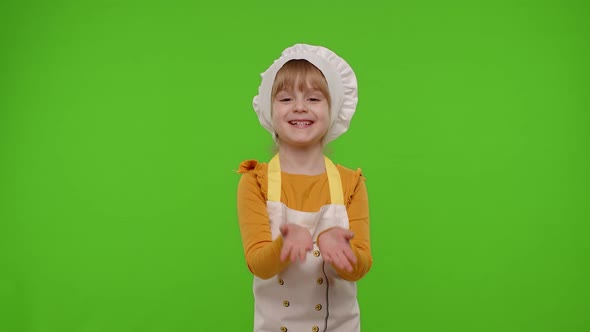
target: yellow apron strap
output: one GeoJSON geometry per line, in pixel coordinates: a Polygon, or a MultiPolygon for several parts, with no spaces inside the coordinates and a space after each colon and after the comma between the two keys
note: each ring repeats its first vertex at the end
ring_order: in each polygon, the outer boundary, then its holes
{"type": "Polygon", "coordinates": [[[344,202],[342,186],[340,174],[336,167],[328,157],[324,157],[325,161],[325,165],[327,173],[330,191],[331,199],[331,204],[344,205],[344,202]]]}
{"type": "Polygon", "coordinates": [[[281,174],[280,165],[279,154],[276,154],[270,161],[268,165],[268,185],[267,200],[270,201],[281,202],[281,174]]]}
{"type": "MultiPolygon", "coordinates": [[[[268,165],[268,185],[267,200],[270,201],[281,202],[281,173],[279,156],[277,153],[270,161],[268,165]]],[[[331,204],[344,205],[344,202],[342,186],[340,174],[336,167],[328,157],[324,157],[330,192],[331,200],[331,204]]]]}

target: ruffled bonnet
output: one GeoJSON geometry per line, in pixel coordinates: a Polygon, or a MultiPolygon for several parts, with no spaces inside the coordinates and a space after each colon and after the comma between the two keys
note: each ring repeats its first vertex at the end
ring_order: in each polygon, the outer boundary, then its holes
{"type": "Polygon", "coordinates": [[[305,59],[317,67],[323,74],[326,79],[330,93],[331,103],[330,115],[331,124],[323,143],[329,143],[348,130],[351,119],[355,111],[358,99],[357,80],[352,68],[341,58],[326,47],[303,44],[296,44],[283,51],[280,58],[276,60],[266,71],[261,74],[262,81],[257,94],[253,99],[253,106],[263,127],[271,133],[272,137],[276,140],[276,135],[272,125],[271,114],[271,98],[272,88],[277,72],[287,61],[295,59],[305,59]]]}

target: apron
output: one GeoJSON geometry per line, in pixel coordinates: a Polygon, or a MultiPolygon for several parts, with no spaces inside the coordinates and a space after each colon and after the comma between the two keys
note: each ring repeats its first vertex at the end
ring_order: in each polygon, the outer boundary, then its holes
{"type": "Polygon", "coordinates": [[[322,206],[319,212],[306,212],[291,209],[281,202],[281,173],[278,153],[268,164],[268,193],[267,208],[273,240],[280,236],[279,228],[284,223],[292,223],[307,228],[312,236],[314,246],[312,251],[307,253],[305,262],[294,262],[276,276],[265,280],[254,276],[253,288],[255,303],[254,332],[360,332],[360,314],[357,300],[356,283],[340,278],[330,264],[325,264],[317,243],[317,236],[326,229],[333,227],[350,228],[344,200],[340,175],[336,167],[328,158],[324,157],[331,197],[330,204],[322,206]]]}

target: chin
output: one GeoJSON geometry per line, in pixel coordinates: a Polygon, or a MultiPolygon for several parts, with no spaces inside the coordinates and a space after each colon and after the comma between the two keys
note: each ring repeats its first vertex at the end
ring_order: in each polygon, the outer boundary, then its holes
{"type": "Polygon", "coordinates": [[[284,144],[299,148],[309,148],[318,146],[322,146],[322,141],[323,140],[320,139],[316,140],[304,140],[294,141],[284,142],[284,144]]]}

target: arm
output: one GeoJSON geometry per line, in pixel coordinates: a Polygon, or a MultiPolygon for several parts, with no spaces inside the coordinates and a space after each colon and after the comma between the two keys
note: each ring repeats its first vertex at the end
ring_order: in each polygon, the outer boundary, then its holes
{"type": "Polygon", "coordinates": [[[356,262],[350,262],[352,266],[351,272],[344,268],[340,268],[332,264],[339,276],[346,280],[355,281],[359,280],[367,274],[372,265],[372,258],[370,246],[369,216],[368,197],[365,182],[365,178],[361,175],[356,183],[349,200],[347,211],[350,231],[354,234],[352,238],[349,242],[353,253],[356,258],[356,262]]]}
{"type": "Polygon", "coordinates": [[[266,200],[262,193],[254,172],[248,172],[243,174],[238,185],[237,200],[237,206],[238,216],[242,240],[247,265],[250,271],[259,278],[266,279],[271,278],[285,268],[290,263],[281,261],[280,256],[283,243],[283,237],[279,236],[273,242],[269,223],[269,219],[266,208],[266,200]]]}

